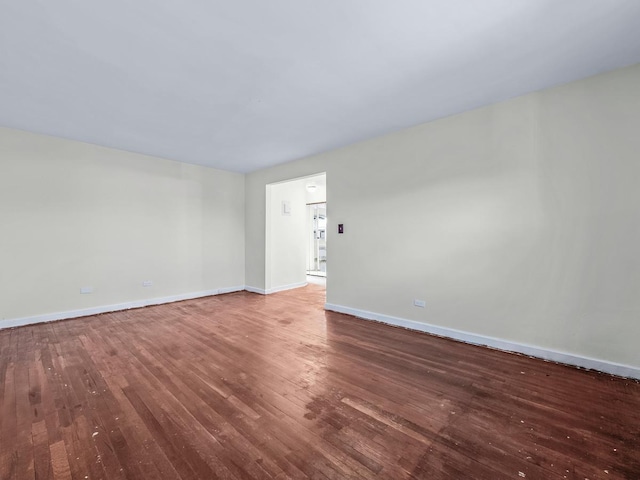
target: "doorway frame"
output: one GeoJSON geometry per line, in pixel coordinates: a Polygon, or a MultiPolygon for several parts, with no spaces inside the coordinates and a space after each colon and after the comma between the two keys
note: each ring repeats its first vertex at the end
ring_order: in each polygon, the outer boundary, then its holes
{"type": "MultiPolygon", "coordinates": [[[[299,181],[323,175],[325,178],[325,184],[328,184],[328,176],[326,170],[321,172],[309,174],[268,183],[265,186],[265,261],[264,294],[269,294],[291,289],[302,287],[307,285],[306,279],[307,265],[306,260],[303,271],[305,276],[305,281],[284,285],[273,285],[272,282],[274,266],[272,260],[272,246],[273,242],[272,235],[272,213],[274,210],[272,195],[272,187],[286,183],[299,181]]],[[[328,203],[328,195],[325,195],[325,201],[316,203],[328,203]]],[[[306,201],[303,205],[306,211],[306,201]]]]}

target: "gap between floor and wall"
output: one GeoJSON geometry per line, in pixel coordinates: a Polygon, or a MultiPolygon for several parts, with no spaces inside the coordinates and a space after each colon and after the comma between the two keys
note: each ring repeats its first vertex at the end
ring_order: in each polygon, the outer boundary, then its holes
{"type": "MultiPolygon", "coordinates": [[[[325,310],[354,316],[360,318],[451,339],[465,343],[482,346],[508,352],[523,354],[532,357],[585,369],[596,370],[601,372],[640,380],[640,368],[538,347],[429,324],[330,303],[324,305],[325,310]]],[[[241,291],[265,295],[306,286],[306,281],[297,284],[285,285],[267,290],[249,286],[236,286],[191,293],[148,299],[103,306],[4,320],[0,321],[0,329],[16,327],[69,319],[181,301],[241,291]]]]}
{"type": "Polygon", "coordinates": [[[590,370],[594,370],[618,376],[632,378],[640,380],[640,368],[572,354],[491,337],[415,321],[334,304],[326,303],[325,310],[351,315],[362,319],[374,321],[442,337],[466,343],[524,355],[571,366],[590,370]]]}
{"type": "Polygon", "coordinates": [[[164,304],[216,295],[241,291],[245,290],[245,286],[235,286],[196,292],[133,301],[107,305],[47,314],[43,314],[13,319],[0,320],[0,329],[9,328],[68,319],[76,318],[131,309],[164,304]]]}

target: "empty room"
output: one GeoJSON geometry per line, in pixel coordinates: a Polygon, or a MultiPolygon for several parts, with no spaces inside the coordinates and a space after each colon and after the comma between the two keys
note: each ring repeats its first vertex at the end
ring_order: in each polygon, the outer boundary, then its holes
{"type": "Polygon", "coordinates": [[[0,480],[133,479],[548,479],[555,480],[640,479],[640,0],[291,0],[82,2],[0,1],[0,480]]]}

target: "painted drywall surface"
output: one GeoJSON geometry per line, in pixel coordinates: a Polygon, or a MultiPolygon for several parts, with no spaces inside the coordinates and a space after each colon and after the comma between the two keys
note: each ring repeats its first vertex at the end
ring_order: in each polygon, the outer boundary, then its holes
{"type": "Polygon", "coordinates": [[[265,184],[322,171],[327,172],[327,195],[330,200],[327,302],[573,354],[638,367],[640,362],[637,343],[640,333],[640,192],[637,184],[640,179],[640,66],[633,66],[409,129],[332,152],[250,174],[246,178],[247,278],[257,282],[264,267],[264,201],[259,195],[265,184]],[[425,300],[426,308],[413,307],[413,299],[425,300]],[[336,234],[337,223],[345,223],[345,235],[336,234]]]}
{"type": "Polygon", "coordinates": [[[326,185],[318,185],[314,191],[307,191],[306,196],[306,203],[321,203],[326,202],[326,185]]]}
{"type": "Polygon", "coordinates": [[[309,185],[313,185],[317,188],[310,190],[306,188],[306,203],[321,203],[326,202],[326,174],[322,173],[323,174],[315,175],[310,177],[306,177],[304,180],[305,188],[309,185]]]}
{"type": "Polygon", "coordinates": [[[266,186],[267,210],[267,225],[266,248],[268,261],[267,265],[266,290],[276,289],[287,286],[303,284],[306,280],[307,240],[306,196],[305,179],[291,181],[266,186]],[[288,213],[283,212],[283,202],[287,202],[289,209],[288,213]]]}
{"type": "Polygon", "coordinates": [[[81,143],[2,128],[0,134],[0,324],[2,320],[120,303],[138,300],[244,285],[244,179],[242,175],[114,150],[81,143]],[[80,295],[80,287],[93,286],[94,294],[80,295]],[[144,280],[152,280],[153,287],[143,287],[144,280]]]}

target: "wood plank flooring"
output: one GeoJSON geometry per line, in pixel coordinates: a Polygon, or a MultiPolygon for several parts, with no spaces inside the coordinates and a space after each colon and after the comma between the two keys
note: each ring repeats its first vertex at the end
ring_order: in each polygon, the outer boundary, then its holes
{"type": "Polygon", "coordinates": [[[483,479],[640,479],[640,382],[588,372],[323,311],[324,290],[312,284],[306,288],[265,296],[242,292],[159,306],[0,331],[0,479],[325,479],[366,478],[483,479]]]}

